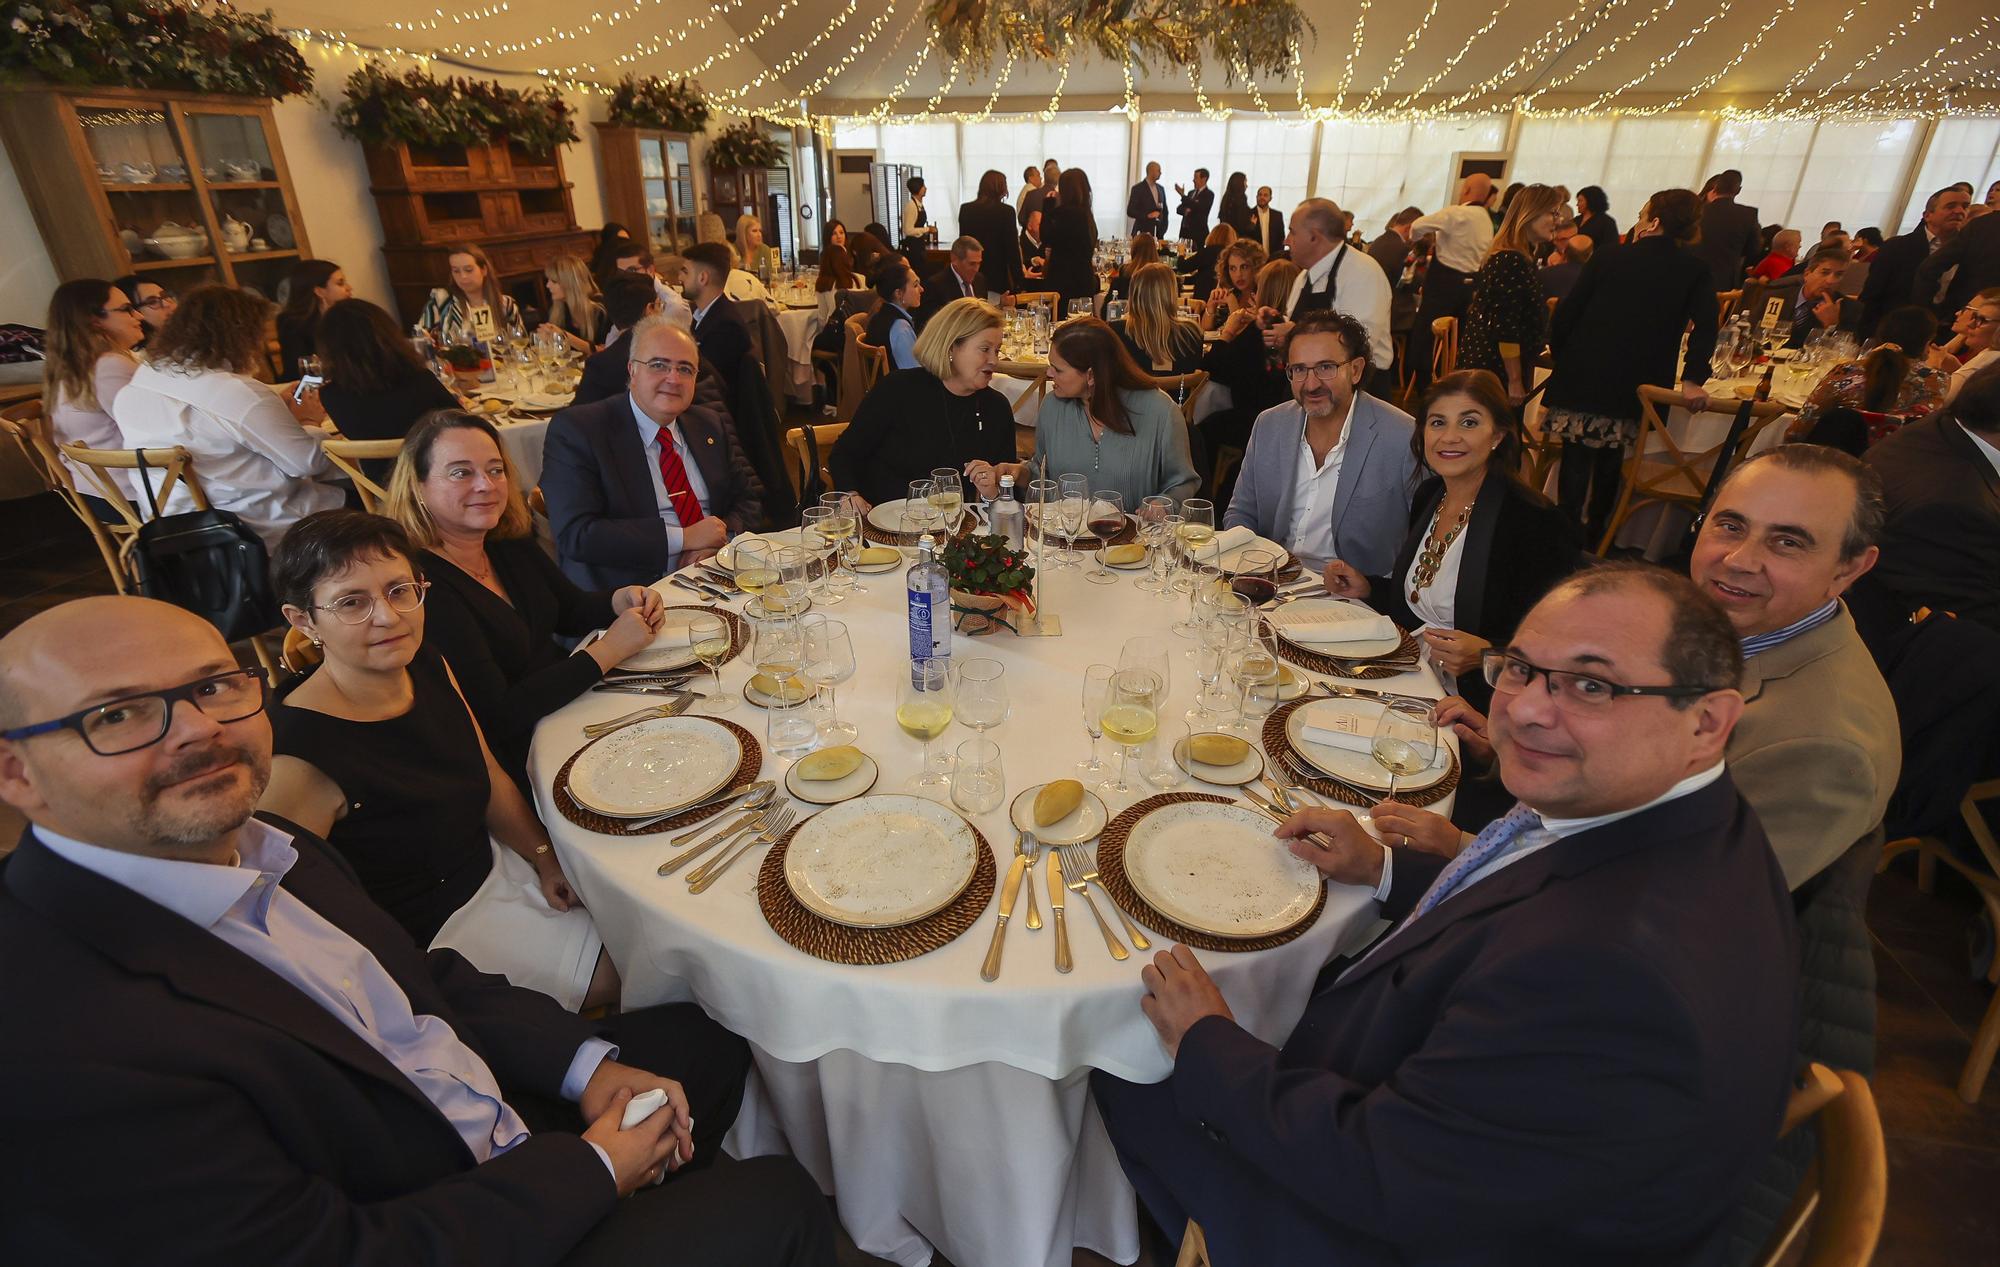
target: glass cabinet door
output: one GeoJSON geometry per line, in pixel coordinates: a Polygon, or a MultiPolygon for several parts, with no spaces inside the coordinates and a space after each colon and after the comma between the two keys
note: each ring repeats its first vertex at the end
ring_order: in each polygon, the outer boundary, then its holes
{"type": "Polygon", "coordinates": [[[275,182],[278,176],[273,165],[261,118],[256,115],[209,113],[190,110],[187,116],[203,177],[211,184],[239,184],[275,182]]]}
{"type": "Polygon", "coordinates": [[[668,171],[673,221],[673,234],[677,250],[696,242],[694,174],[689,141],[681,139],[667,141],[668,171]]]}
{"type": "Polygon", "coordinates": [[[667,181],[667,162],[664,140],[656,136],[642,134],[639,139],[641,190],[645,205],[647,240],[654,252],[671,252],[676,249],[671,230],[671,205],[667,181]]]}
{"type": "Polygon", "coordinates": [[[186,286],[214,278],[212,246],[198,197],[190,181],[188,163],[164,102],[82,102],[76,106],[76,117],[91,154],[115,232],[135,271],[171,274],[157,278],[163,285],[186,286]]]}

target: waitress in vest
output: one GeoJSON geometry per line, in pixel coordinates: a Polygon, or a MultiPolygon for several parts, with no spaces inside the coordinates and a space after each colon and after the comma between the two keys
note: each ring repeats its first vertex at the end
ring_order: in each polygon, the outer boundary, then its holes
{"type": "Polygon", "coordinates": [[[902,249],[912,268],[920,276],[924,273],[925,253],[934,243],[937,237],[937,227],[929,222],[924,203],[927,188],[921,176],[911,176],[906,183],[909,196],[902,209],[901,224],[902,249]]]}

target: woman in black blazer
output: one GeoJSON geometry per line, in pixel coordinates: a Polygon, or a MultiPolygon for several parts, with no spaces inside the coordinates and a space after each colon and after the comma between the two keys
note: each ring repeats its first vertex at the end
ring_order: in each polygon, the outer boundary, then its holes
{"type": "Polygon", "coordinates": [[[611,591],[586,591],[564,576],[533,536],[532,519],[490,422],[456,410],[427,417],[411,432],[397,461],[386,509],[421,550],[421,568],[431,587],[425,599],[424,645],[442,654],[498,762],[527,793],[526,759],[535,726],[544,716],[574,699],[619,663],[649,645],[662,620],[663,602],[657,591],[634,585],[611,591]],[[557,634],[575,638],[601,628],[605,633],[584,648],[567,655],[556,641],[557,634]]]}
{"type": "Polygon", "coordinates": [[[1412,447],[1420,464],[1433,473],[1418,486],[1412,500],[1411,525],[1390,577],[1365,577],[1340,559],[1328,563],[1324,577],[1330,594],[1364,600],[1406,629],[1418,630],[1451,689],[1485,712],[1492,694],[1481,673],[1480,652],[1509,642],[1521,618],[1553,585],[1579,567],[1581,557],[1575,532],[1561,512],[1517,478],[1522,445],[1520,428],[1497,377],[1485,370],[1466,370],[1437,379],[1420,402],[1412,447]]]}
{"type": "Polygon", "coordinates": [[[1015,211],[1008,201],[1005,176],[997,170],[988,170],[981,176],[976,200],[959,206],[959,233],[978,239],[984,251],[983,270],[993,288],[1009,294],[1022,290],[1022,264],[1016,232],[1015,211]]]}
{"type": "Polygon", "coordinates": [[[1059,177],[1060,203],[1043,216],[1043,241],[1047,249],[1044,285],[1059,292],[1064,309],[1055,316],[1065,316],[1070,301],[1081,298],[1095,299],[1100,285],[1094,257],[1098,239],[1092,210],[1089,180],[1081,168],[1069,168],[1059,177]]]}

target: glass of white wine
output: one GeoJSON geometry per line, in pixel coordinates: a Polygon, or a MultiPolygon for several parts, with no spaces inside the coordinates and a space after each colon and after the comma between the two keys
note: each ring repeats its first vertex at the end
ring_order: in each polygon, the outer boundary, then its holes
{"type": "Polygon", "coordinates": [[[1118,778],[1104,790],[1128,796],[1133,790],[1130,779],[1131,758],[1139,747],[1151,741],[1157,733],[1162,677],[1156,670],[1143,668],[1122,668],[1113,674],[1100,719],[1101,732],[1120,746],[1121,754],[1118,778]]]}
{"type": "Polygon", "coordinates": [[[911,779],[906,786],[909,791],[939,799],[952,782],[946,767],[933,765],[933,743],[950,725],[953,717],[954,683],[948,659],[913,659],[899,683],[896,720],[906,734],[924,742],[923,766],[919,775],[911,779]]]}
{"type": "Polygon", "coordinates": [[[801,535],[813,580],[812,594],[817,600],[830,606],[845,600],[844,581],[837,564],[837,543],[828,534],[825,526],[834,513],[829,507],[811,506],[802,510],[801,535]]]}
{"type": "Polygon", "coordinates": [[[952,468],[935,468],[929,474],[935,491],[930,495],[931,504],[938,510],[944,530],[953,539],[959,534],[965,512],[962,478],[960,472],[952,468]]]}
{"type": "Polygon", "coordinates": [[[823,493],[818,504],[834,512],[824,523],[822,532],[835,543],[839,552],[839,568],[846,581],[846,588],[855,593],[867,593],[867,588],[853,568],[853,555],[860,546],[860,512],[856,494],[845,491],[823,493]]]}
{"type": "Polygon", "coordinates": [[[779,577],[772,544],[759,538],[740,538],[732,545],[732,557],[735,569],[734,580],[739,589],[746,594],[761,596],[766,587],[778,583],[779,577]]]}
{"type": "MultiPolygon", "coordinates": [[[[1183,558],[1190,563],[1197,562],[1216,535],[1213,502],[1207,499],[1189,498],[1182,502],[1180,513],[1182,520],[1176,531],[1183,558]]],[[[1174,581],[1174,589],[1185,593],[1193,581],[1189,577],[1174,581]]]]}
{"type": "Polygon", "coordinates": [[[1386,801],[1395,799],[1397,778],[1416,774],[1430,767],[1436,757],[1438,738],[1430,708],[1404,704],[1386,704],[1376,725],[1371,744],[1372,757],[1391,775],[1386,801]]]}
{"type": "Polygon", "coordinates": [[[734,708],[734,699],[723,692],[719,671],[720,664],[728,658],[730,647],[729,627],[722,616],[713,612],[697,610],[690,613],[687,627],[691,649],[699,662],[710,670],[713,681],[713,690],[709,699],[698,711],[708,714],[727,712],[734,708]]]}

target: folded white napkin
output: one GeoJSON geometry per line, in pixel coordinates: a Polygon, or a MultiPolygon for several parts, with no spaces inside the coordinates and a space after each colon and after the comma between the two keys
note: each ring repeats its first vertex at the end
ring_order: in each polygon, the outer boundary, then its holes
{"type": "Polygon", "coordinates": [[[1224,556],[1240,550],[1257,540],[1257,533],[1248,526],[1239,525],[1219,531],[1201,551],[1199,557],[1206,562],[1221,562],[1224,556]]]}
{"type": "Polygon", "coordinates": [[[1275,608],[1266,618],[1282,636],[1295,643],[1314,645],[1385,639],[1396,637],[1396,627],[1389,617],[1356,604],[1302,600],[1275,608]]]}
{"type": "Polygon", "coordinates": [[[685,649],[691,646],[690,624],[684,619],[676,621],[672,612],[667,612],[665,616],[665,622],[649,644],[647,650],[685,649]]]}
{"type": "Polygon", "coordinates": [[[1361,754],[1370,754],[1376,725],[1383,710],[1382,704],[1361,700],[1327,700],[1304,705],[1301,711],[1301,737],[1307,741],[1361,754]]]}

